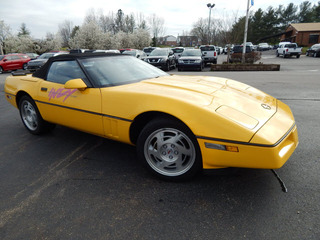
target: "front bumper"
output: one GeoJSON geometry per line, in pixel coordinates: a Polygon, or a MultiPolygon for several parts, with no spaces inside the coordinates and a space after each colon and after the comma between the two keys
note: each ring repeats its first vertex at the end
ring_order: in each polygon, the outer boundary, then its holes
{"type": "Polygon", "coordinates": [[[156,67],[163,69],[166,67],[167,63],[165,62],[153,63],[155,62],[147,62],[150,64],[156,67]]]}
{"type": "Polygon", "coordinates": [[[292,154],[298,145],[298,135],[296,126],[294,124],[285,135],[274,145],[267,145],[235,142],[229,141],[217,141],[212,139],[198,138],[198,142],[202,153],[203,161],[203,168],[206,169],[229,167],[257,168],[264,169],[276,169],[282,167],[292,154]],[[237,148],[239,152],[234,152],[208,148],[211,145],[230,146],[237,148]]]}
{"type": "Polygon", "coordinates": [[[217,62],[217,58],[215,57],[204,57],[204,62],[207,63],[216,63],[217,62]]]}
{"type": "Polygon", "coordinates": [[[183,70],[186,69],[198,69],[200,68],[202,63],[194,63],[190,64],[180,63],[178,64],[178,68],[183,70]]]}

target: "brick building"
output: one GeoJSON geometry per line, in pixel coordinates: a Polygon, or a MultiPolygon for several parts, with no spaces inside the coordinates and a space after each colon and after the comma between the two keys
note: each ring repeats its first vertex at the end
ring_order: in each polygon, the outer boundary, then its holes
{"type": "Polygon", "coordinates": [[[177,45],[177,38],[175,36],[169,35],[168,36],[162,37],[159,38],[159,43],[163,45],[173,46],[171,47],[173,47],[177,45]]]}
{"type": "Polygon", "coordinates": [[[297,43],[300,46],[310,46],[317,43],[320,43],[320,36],[319,38],[320,32],[320,22],[318,23],[300,23],[290,24],[286,30],[284,34],[281,35],[280,40],[283,41],[288,41],[297,43]]]}

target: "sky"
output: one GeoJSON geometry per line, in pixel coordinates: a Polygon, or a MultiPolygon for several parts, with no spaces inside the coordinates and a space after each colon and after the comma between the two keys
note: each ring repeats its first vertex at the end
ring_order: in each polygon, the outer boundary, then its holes
{"type": "MultiPolygon", "coordinates": [[[[165,23],[165,35],[170,35],[177,36],[190,31],[193,24],[200,18],[209,18],[209,12],[208,3],[215,4],[211,12],[211,21],[218,19],[232,19],[236,16],[240,17],[245,16],[247,7],[247,0],[157,0],[159,1],[151,0],[27,0],[0,0],[0,20],[4,21],[6,25],[9,25],[13,33],[17,33],[22,23],[26,24],[27,29],[31,32],[31,36],[40,39],[45,37],[47,32],[54,33],[58,33],[58,26],[66,20],[70,21],[75,25],[81,25],[86,15],[91,8],[97,11],[101,9],[105,16],[112,12],[115,13],[120,9],[126,14],[133,14],[143,13],[144,17],[154,14],[164,19],[165,23]]],[[[254,0],[254,5],[249,9],[255,11],[260,8],[264,10],[271,6],[276,8],[281,4],[286,6],[292,1],[296,6],[306,0],[267,0],[254,0]]],[[[317,4],[318,0],[308,0],[313,4],[317,4]]]]}

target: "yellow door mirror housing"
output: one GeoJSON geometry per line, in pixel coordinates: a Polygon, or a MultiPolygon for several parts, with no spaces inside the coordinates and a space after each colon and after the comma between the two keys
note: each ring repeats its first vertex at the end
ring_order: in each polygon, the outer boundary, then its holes
{"type": "Polygon", "coordinates": [[[79,79],[74,79],[70,80],[65,83],[64,88],[69,89],[76,89],[83,90],[87,88],[87,86],[82,79],[78,78],[79,79]]]}

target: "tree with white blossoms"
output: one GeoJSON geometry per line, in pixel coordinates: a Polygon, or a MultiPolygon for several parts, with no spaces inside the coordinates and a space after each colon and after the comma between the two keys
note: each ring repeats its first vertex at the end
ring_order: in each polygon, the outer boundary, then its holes
{"type": "Polygon", "coordinates": [[[31,36],[27,35],[15,36],[11,35],[6,39],[4,48],[7,54],[8,53],[17,53],[34,52],[34,42],[31,36]]]}
{"type": "Polygon", "coordinates": [[[62,40],[60,35],[59,34],[49,33],[49,31],[46,35],[46,37],[44,40],[40,40],[38,43],[40,49],[38,50],[41,52],[48,52],[53,50],[56,51],[60,50],[62,46],[62,40]]]}
{"type": "Polygon", "coordinates": [[[150,45],[150,35],[148,31],[144,29],[135,29],[133,33],[132,35],[131,33],[132,43],[133,48],[139,49],[143,49],[145,47],[150,45]]]}
{"type": "Polygon", "coordinates": [[[5,24],[3,20],[1,20],[0,23],[0,54],[2,55],[4,54],[3,50],[5,43],[6,39],[10,36],[11,32],[11,31],[9,26],[5,24]]]}
{"type": "Polygon", "coordinates": [[[73,39],[70,40],[69,45],[72,48],[79,49],[77,48],[94,49],[103,49],[103,46],[105,35],[98,25],[96,21],[90,21],[85,23],[84,23],[76,33],[73,39]]]}

